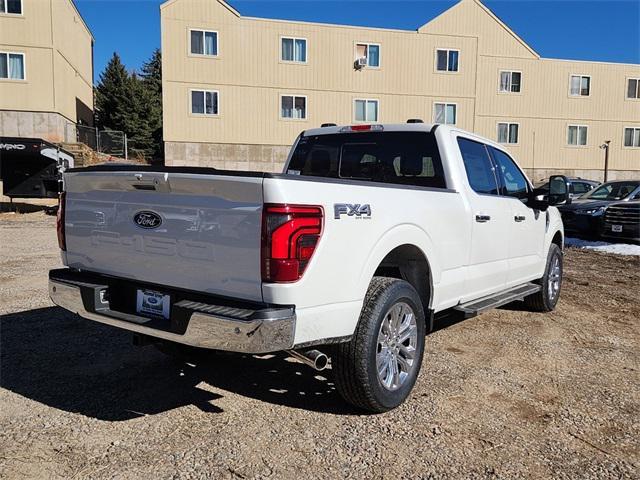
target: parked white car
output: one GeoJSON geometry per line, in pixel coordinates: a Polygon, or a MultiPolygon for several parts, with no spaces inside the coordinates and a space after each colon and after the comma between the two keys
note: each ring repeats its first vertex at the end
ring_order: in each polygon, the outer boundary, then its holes
{"type": "Polygon", "coordinates": [[[288,351],[317,368],[325,368],[329,355],[337,389],[347,401],[368,411],[383,412],[401,404],[411,392],[422,363],[426,333],[433,328],[434,314],[454,307],[470,316],[517,299],[540,311],[552,311],[559,299],[562,276],[563,223],[557,210],[548,204],[565,202],[569,196],[566,177],[551,177],[551,200],[543,200],[503,146],[452,126],[417,124],[332,126],[304,131],[295,142],[283,174],[251,173],[180,167],[99,166],[69,170],[64,176],[65,189],[59,214],[58,233],[65,269],[50,271],[50,296],[55,303],[84,317],[164,342],[229,351],[255,353],[288,351]]]}

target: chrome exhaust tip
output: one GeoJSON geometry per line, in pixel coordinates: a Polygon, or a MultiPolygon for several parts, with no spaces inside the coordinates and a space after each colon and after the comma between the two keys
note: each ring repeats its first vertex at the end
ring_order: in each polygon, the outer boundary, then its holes
{"type": "Polygon", "coordinates": [[[307,350],[303,351],[289,350],[288,354],[305,364],[318,371],[322,371],[328,367],[329,359],[325,354],[317,350],[307,350]]]}

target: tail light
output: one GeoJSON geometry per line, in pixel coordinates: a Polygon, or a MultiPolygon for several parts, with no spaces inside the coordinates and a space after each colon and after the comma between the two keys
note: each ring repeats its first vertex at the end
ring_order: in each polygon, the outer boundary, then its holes
{"type": "Polygon", "coordinates": [[[57,214],[57,220],[56,225],[58,242],[60,250],[66,251],[65,223],[65,208],[66,192],[62,192],[59,197],[59,206],[57,214]]]}
{"type": "Polygon", "coordinates": [[[341,128],[340,132],[344,133],[353,132],[373,131],[374,132],[384,131],[384,126],[379,124],[358,124],[356,125],[346,126],[341,128]]]}
{"type": "Polygon", "coordinates": [[[301,278],[314,252],[322,233],[323,223],[323,207],[315,206],[275,204],[268,204],[264,206],[263,215],[262,246],[262,279],[266,282],[295,282],[301,278]]]}

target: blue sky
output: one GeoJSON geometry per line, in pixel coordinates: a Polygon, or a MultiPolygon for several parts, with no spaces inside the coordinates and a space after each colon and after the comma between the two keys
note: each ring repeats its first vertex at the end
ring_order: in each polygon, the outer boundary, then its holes
{"type": "MultiPolygon", "coordinates": [[[[485,4],[543,57],[630,63],[640,63],[640,0],[609,0],[605,1],[583,0],[512,0],[492,1],[487,0],[485,4]]],[[[244,15],[250,16],[405,29],[413,30],[453,5],[456,1],[432,0],[296,0],[278,1],[255,0],[228,2],[244,15]]],[[[142,64],[160,44],[159,0],[76,0],[76,4],[92,31],[96,41],[94,50],[96,79],[115,50],[119,53],[128,69],[139,69],[142,64]]]]}

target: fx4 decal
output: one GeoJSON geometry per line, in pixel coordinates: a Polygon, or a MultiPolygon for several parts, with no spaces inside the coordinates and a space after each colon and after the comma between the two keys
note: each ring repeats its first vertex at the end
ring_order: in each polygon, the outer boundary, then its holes
{"type": "Polygon", "coordinates": [[[369,204],[334,204],[334,219],[340,219],[342,215],[346,215],[350,217],[355,217],[356,219],[365,218],[371,218],[371,208],[369,204]]]}

